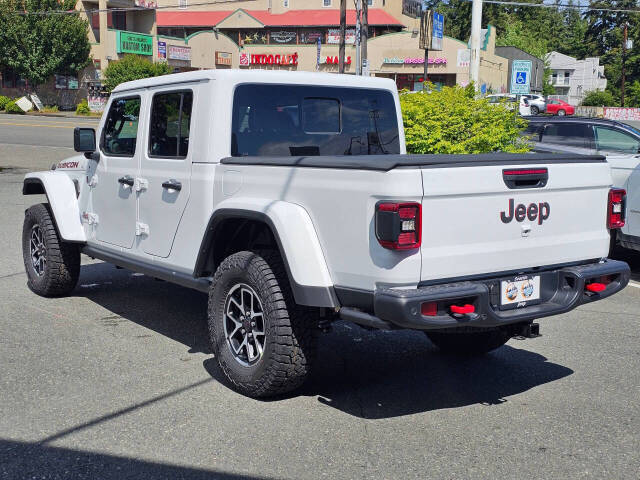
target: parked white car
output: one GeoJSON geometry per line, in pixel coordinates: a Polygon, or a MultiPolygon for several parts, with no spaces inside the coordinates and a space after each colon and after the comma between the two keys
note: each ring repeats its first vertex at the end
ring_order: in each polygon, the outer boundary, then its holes
{"type": "Polygon", "coordinates": [[[640,251],[640,131],[620,122],[604,119],[574,117],[576,118],[546,119],[530,119],[527,132],[531,137],[535,150],[541,152],[573,153],[587,155],[604,155],[610,166],[614,186],[627,192],[623,203],[625,223],[621,228],[612,230],[612,248],[617,242],[626,248],[640,251]]]}
{"type": "Polygon", "coordinates": [[[508,105],[511,110],[517,102],[519,106],[518,109],[519,114],[523,116],[527,115],[531,115],[531,110],[528,99],[524,95],[518,96],[510,94],[491,94],[486,97],[489,101],[490,104],[499,104],[504,103],[508,105]]]}
{"type": "Polygon", "coordinates": [[[442,350],[464,354],[483,353],[498,348],[514,336],[536,336],[534,319],[566,312],[582,304],[605,298],[625,288],[630,276],[626,263],[606,259],[612,215],[621,204],[610,201],[611,170],[602,158],[552,154],[406,155],[399,99],[393,80],[342,75],[264,71],[209,70],[157,77],[122,84],[113,91],[97,131],[78,127],[74,133],[75,150],[84,153],[59,163],[53,171],[29,173],[24,180],[23,194],[46,194],[47,201],[26,210],[22,242],[29,287],[40,296],[65,295],[74,289],[80,272],[80,253],[207,293],[210,342],[220,367],[236,390],[257,398],[293,390],[303,382],[315,358],[317,333],[339,318],[370,328],[421,330],[442,350]]]}

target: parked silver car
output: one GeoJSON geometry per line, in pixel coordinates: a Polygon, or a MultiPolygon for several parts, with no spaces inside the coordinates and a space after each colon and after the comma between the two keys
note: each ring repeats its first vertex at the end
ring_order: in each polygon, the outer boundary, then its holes
{"type": "Polygon", "coordinates": [[[545,98],[541,95],[533,94],[527,94],[522,96],[528,99],[531,111],[531,115],[536,115],[540,113],[545,113],[546,109],[546,102],[545,98]]]}

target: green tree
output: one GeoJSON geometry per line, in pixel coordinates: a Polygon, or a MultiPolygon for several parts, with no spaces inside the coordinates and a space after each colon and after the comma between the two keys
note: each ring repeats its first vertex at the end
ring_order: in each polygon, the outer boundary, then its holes
{"type": "Polygon", "coordinates": [[[458,87],[444,87],[439,91],[434,90],[433,85],[427,84],[424,93],[406,93],[401,95],[400,99],[404,123],[407,149],[408,153],[485,153],[497,151],[525,152],[529,149],[520,135],[527,122],[505,105],[498,104],[490,105],[486,99],[476,98],[473,86],[466,88],[458,87]]]}
{"type": "Polygon", "coordinates": [[[617,104],[616,100],[612,94],[608,91],[597,91],[593,91],[587,92],[582,102],[582,106],[613,106],[617,104]]]}
{"type": "Polygon", "coordinates": [[[632,107],[640,107],[640,80],[636,80],[628,87],[628,105],[632,107]]]}
{"type": "Polygon", "coordinates": [[[172,73],[172,68],[165,62],[154,63],[137,55],[125,55],[123,59],[110,62],[104,72],[104,86],[108,91],[112,91],[115,87],[121,83],[134,80],[163,75],[172,73]]]}
{"type": "Polygon", "coordinates": [[[43,13],[54,11],[71,11],[75,8],[76,0],[0,0],[0,67],[9,68],[35,86],[44,83],[54,74],[76,74],[90,63],[90,45],[88,39],[88,23],[79,17],[78,13],[48,15],[43,13]]]}
{"type": "MultiPolygon", "coordinates": [[[[640,79],[640,53],[637,46],[640,41],[640,13],[631,13],[627,11],[606,11],[586,10],[585,17],[588,25],[585,37],[585,44],[590,56],[599,56],[601,64],[605,65],[605,75],[608,81],[607,90],[619,100],[621,91],[623,25],[627,22],[628,26],[628,38],[634,40],[634,49],[627,52],[625,63],[626,67],[626,89],[636,80],[640,79]]],[[[628,10],[637,8],[637,0],[600,0],[591,2],[590,6],[594,8],[603,8],[615,10],[628,10]]]]}
{"type": "Polygon", "coordinates": [[[547,38],[540,36],[538,33],[530,31],[521,20],[515,19],[507,24],[505,30],[498,32],[498,37],[496,42],[498,46],[514,46],[538,58],[543,59],[550,50],[547,38]]]}

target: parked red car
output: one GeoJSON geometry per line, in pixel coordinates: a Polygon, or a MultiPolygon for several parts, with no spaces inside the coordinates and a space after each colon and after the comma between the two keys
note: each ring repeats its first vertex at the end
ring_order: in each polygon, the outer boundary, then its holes
{"type": "Polygon", "coordinates": [[[571,105],[561,100],[555,99],[549,99],[546,104],[546,113],[549,114],[562,116],[567,115],[573,115],[575,112],[575,108],[571,105]]]}

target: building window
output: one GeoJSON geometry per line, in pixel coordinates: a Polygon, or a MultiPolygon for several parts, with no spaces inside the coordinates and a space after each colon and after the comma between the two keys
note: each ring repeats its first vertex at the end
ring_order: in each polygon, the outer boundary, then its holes
{"type": "Polygon", "coordinates": [[[128,12],[122,11],[116,11],[111,14],[112,16],[112,28],[119,30],[127,30],[126,13],[128,12]]]}
{"type": "Polygon", "coordinates": [[[289,8],[289,0],[283,0],[283,7],[285,8],[289,8]]]}
{"type": "Polygon", "coordinates": [[[331,7],[331,2],[332,4],[331,0],[323,0],[323,7],[331,7]]]}
{"type": "Polygon", "coordinates": [[[179,0],[179,7],[180,9],[184,9],[188,8],[188,0],[179,0]]]}
{"type": "Polygon", "coordinates": [[[373,6],[374,2],[373,0],[367,0],[367,5],[369,6],[373,6]]]}

